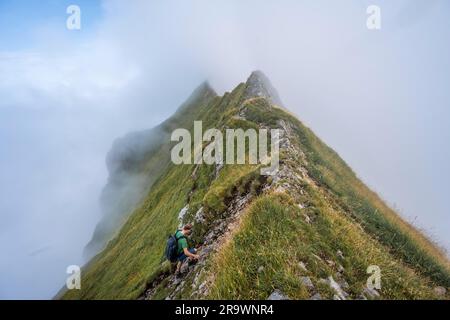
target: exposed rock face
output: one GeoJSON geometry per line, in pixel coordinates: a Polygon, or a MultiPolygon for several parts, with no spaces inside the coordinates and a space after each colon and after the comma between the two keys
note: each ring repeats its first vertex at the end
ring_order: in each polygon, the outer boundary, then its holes
{"type": "Polygon", "coordinates": [[[335,294],[334,296],[334,300],[346,300],[348,296],[349,295],[345,292],[343,290],[340,285],[336,282],[332,276],[329,276],[328,279],[322,279],[322,282],[328,285],[329,285],[330,288],[334,290],[335,294]]]}
{"type": "Polygon", "coordinates": [[[287,296],[283,294],[280,290],[276,289],[271,294],[267,299],[268,300],[290,300],[287,296]]]}
{"type": "Polygon", "coordinates": [[[317,293],[313,295],[310,299],[311,300],[322,300],[322,295],[321,297],[320,293],[317,293]]]}
{"type": "Polygon", "coordinates": [[[282,107],[283,105],[277,91],[272,85],[269,79],[260,71],[254,71],[248,79],[246,84],[247,86],[245,94],[245,98],[247,99],[259,97],[263,97],[273,104],[282,107]]]}
{"type": "Polygon", "coordinates": [[[301,282],[306,288],[310,290],[314,290],[315,289],[314,285],[309,277],[301,277],[301,282]]]}
{"type": "Polygon", "coordinates": [[[197,223],[203,223],[205,222],[204,211],[203,207],[201,207],[196,213],[194,219],[196,224],[197,223]]]}
{"type": "Polygon", "coordinates": [[[380,297],[380,295],[377,290],[373,288],[365,287],[363,290],[361,295],[363,299],[375,299],[380,297]]]}
{"type": "Polygon", "coordinates": [[[441,286],[437,286],[439,287],[435,287],[434,290],[435,294],[439,296],[445,296],[446,292],[447,292],[446,288],[445,288],[441,286]]]}
{"type": "Polygon", "coordinates": [[[189,208],[189,205],[187,205],[181,209],[178,215],[179,225],[180,228],[183,224],[183,221],[184,217],[186,214],[189,208]]]}

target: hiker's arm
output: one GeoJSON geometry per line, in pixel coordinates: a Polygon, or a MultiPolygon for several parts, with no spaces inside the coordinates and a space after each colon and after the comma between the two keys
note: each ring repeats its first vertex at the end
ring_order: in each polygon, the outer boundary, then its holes
{"type": "Polygon", "coordinates": [[[183,251],[186,256],[189,257],[196,259],[198,259],[198,255],[192,253],[186,248],[184,248],[183,251]]]}

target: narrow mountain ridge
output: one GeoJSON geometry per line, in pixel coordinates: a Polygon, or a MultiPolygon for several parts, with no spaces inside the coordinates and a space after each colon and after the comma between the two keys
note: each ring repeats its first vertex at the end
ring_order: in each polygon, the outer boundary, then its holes
{"type": "Polygon", "coordinates": [[[148,184],[143,196],[125,213],[121,228],[82,271],[82,289],[61,293],[63,299],[206,299],[440,299],[449,299],[450,276],[448,259],[426,237],[402,219],[360,181],[342,159],[297,119],[285,110],[277,93],[266,76],[259,71],[253,73],[247,81],[221,97],[212,93],[202,94],[178,110],[167,129],[166,140],[146,157],[131,156],[130,166],[127,170],[142,172],[148,184]],[[178,126],[193,131],[193,120],[203,120],[203,131],[209,128],[276,129],[281,130],[280,145],[280,168],[274,176],[260,175],[260,165],[175,165],[169,162],[171,142],[169,132],[178,126]],[[183,223],[193,223],[192,245],[199,246],[200,261],[196,264],[184,264],[180,276],[171,274],[169,265],[163,256],[167,236],[183,223]],[[368,270],[374,266],[381,271],[381,289],[367,287],[368,270]]]}

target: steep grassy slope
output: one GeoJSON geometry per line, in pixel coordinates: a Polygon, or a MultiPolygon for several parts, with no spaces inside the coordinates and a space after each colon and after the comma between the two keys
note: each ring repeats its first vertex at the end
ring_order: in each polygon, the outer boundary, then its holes
{"type": "MultiPolygon", "coordinates": [[[[450,287],[450,278],[447,258],[421,234],[385,205],[381,199],[367,188],[337,154],[323,143],[298,120],[286,111],[275,106],[266,97],[258,95],[251,79],[245,84],[241,84],[232,92],[192,107],[195,112],[195,120],[203,120],[203,128],[248,128],[269,127],[283,130],[280,171],[276,176],[268,178],[260,175],[258,165],[228,165],[222,166],[168,164],[139,207],[132,213],[115,238],[83,270],[82,289],[69,291],[62,296],[66,299],[134,299],[142,295],[146,289],[151,288],[149,298],[230,298],[265,299],[275,289],[279,289],[291,298],[306,299],[318,293],[324,298],[333,298],[336,294],[325,279],[332,277],[344,288],[348,298],[360,298],[368,276],[366,270],[369,265],[378,265],[382,273],[381,297],[397,299],[414,298],[440,298],[433,289],[437,285],[450,287]],[[189,209],[181,222],[194,222],[194,243],[205,245],[200,266],[187,272],[181,282],[167,274],[167,265],[162,256],[167,237],[179,225],[178,214],[185,207],[189,209]],[[313,286],[305,284],[305,276],[311,281],[313,286]],[[236,215],[230,224],[230,214],[236,215]]],[[[185,127],[192,130],[192,124],[185,127]]]]}
{"type": "MultiPolygon", "coordinates": [[[[176,166],[170,162],[170,135],[161,147],[165,151],[164,155],[157,153],[149,159],[146,165],[151,166],[151,162],[155,161],[153,157],[162,158],[166,165],[160,168],[161,174],[140,206],[130,214],[128,219],[113,240],[109,242],[105,249],[99,254],[84,268],[82,281],[84,285],[81,291],[69,291],[62,296],[67,299],[116,298],[132,299],[137,297],[145,288],[147,282],[163,260],[163,253],[167,236],[173,232],[178,224],[177,215],[190,198],[194,208],[196,202],[202,201],[202,197],[207,191],[212,179],[211,173],[215,170],[210,166],[202,166],[196,173],[196,179],[192,178],[194,171],[194,165],[176,166]],[[190,191],[195,189],[196,193],[190,196],[190,191]]],[[[220,98],[195,100],[197,104],[191,104],[187,107],[183,107],[177,112],[176,119],[171,121],[178,125],[193,130],[193,120],[203,120],[204,131],[209,127],[219,126],[227,116],[227,106],[237,105],[237,100],[243,92],[243,84],[232,94],[228,94],[220,98]],[[183,124],[177,119],[182,119],[186,117],[183,124]]],[[[173,129],[177,127],[172,125],[173,129]]]]}
{"type": "MultiPolygon", "coordinates": [[[[383,244],[388,246],[389,251],[403,259],[411,265],[420,270],[435,280],[450,286],[450,279],[448,273],[448,261],[443,253],[438,249],[422,234],[402,219],[391,209],[373,192],[364,185],[338,155],[315,136],[311,130],[307,128],[299,121],[282,110],[276,110],[270,112],[271,116],[258,106],[253,109],[256,114],[255,118],[264,119],[269,118],[282,119],[291,123],[294,134],[293,142],[306,155],[304,163],[300,162],[293,164],[303,166],[307,169],[308,174],[321,189],[331,198],[330,200],[338,210],[350,215],[365,228],[365,230],[383,244]]],[[[296,163],[300,159],[292,159],[296,163]]]]}
{"type": "Polygon", "coordinates": [[[148,193],[150,188],[166,169],[170,161],[170,146],[168,142],[172,131],[177,128],[190,126],[200,115],[207,105],[218,98],[216,94],[207,83],[202,83],[193,93],[174,115],[156,127],[146,131],[134,132],[116,140],[108,154],[106,161],[109,173],[108,182],[102,193],[100,201],[103,217],[97,225],[92,238],[85,249],[85,256],[90,257],[99,252],[114,235],[135,207],[139,205],[148,193]]]}

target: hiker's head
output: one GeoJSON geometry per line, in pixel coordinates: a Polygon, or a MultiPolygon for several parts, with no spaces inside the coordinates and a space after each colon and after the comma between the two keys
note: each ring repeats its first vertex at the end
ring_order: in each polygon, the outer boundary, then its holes
{"type": "Polygon", "coordinates": [[[185,224],[187,225],[183,226],[182,230],[183,234],[187,236],[191,235],[192,231],[192,225],[190,224],[185,224]]]}

